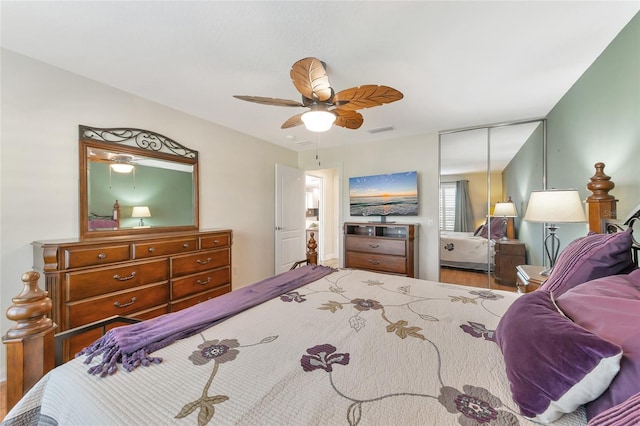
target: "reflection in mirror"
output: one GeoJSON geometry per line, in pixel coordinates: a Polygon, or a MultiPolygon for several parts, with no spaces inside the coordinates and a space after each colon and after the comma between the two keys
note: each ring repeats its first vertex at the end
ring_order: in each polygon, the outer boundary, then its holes
{"type": "Polygon", "coordinates": [[[197,152],[188,149],[161,135],[137,129],[97,129],[80,126],[81,180],[80,194],[81,202],[81,237],[118,235],[134,232],[155,232],[197,229],[198,223],[197,152]]]}
{"type": "Polygon", "coordinates": [[[527,241],[518,242],[521,237],[528,239],[530,235],[528,228],[519,236],[520,230],[527,227],[522,224],[522,212],[531,188],[539,189],[543,186],[544,160],[544,120],[534,120],[445,131],[440,133],[441,172],[440,177],[440,281],[494,288],[496,282],[515,286],[515,266],[502,264],[496,266],[496,241],[505,244],[522,255],[516,259],[510,259],[517,263],[526,263],[527,241]],[[496,203],[508,201],[511,197],[517,217],[494,217],[493,213],[496,203]],[[496,281],[496,267],[499,275],[496,281]],[[508,277],[499,274],[507,273],[508,277]]]}

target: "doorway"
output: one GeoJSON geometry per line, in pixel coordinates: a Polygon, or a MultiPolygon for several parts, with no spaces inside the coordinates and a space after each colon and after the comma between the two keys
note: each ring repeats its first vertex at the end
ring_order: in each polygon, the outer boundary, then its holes
{"type": "Polygon", "coordinates": [[[317,244],[318,263],[338,268],[340,262],[339,258],[340,248],[339,240],[341,233],[339,214],[340,208],[340,182],[338,169],[318,169],[305,171],[305,201],[306,241],[308,242],[312,231],[317,244]]]}

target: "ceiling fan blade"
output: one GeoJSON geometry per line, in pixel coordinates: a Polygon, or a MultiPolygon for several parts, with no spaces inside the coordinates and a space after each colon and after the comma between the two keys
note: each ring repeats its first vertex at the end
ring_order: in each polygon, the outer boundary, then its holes
{"type": "Polygon", "coordinates": [[[305,107],[301,102],[291,100],[275,98],[264,97],[254,96],[249,96],[233,95],[233,97],[242,100],[250,102],[262,104],[267,105],[279,106],[290,107],[305,107]]]}
{"type": "Polygon", "coordinates": [[[330,85],[326,70],[322,62],[315,58],[309,57],[300,60],[293,64],[290,74],[293,83],[296,88],[304,97],[322,102],[330,100],[333,95],[333,90],[330,85]]]}
{"type": "Polygon", "coordinates": [[[293,127],[304,124],[302,123],[301,116],[305,113],[301,113],[293,116],[288,119],[282,124],[281,128],[284,129],[293,127]]]}
{"type": "Polygon", "coordinates": [[[355,87],[338,92],[334,97],[333,102],[338,105],[338,108],[344,110],[354,110],[373,107],[397,101],[403,98],[403,94],[397,90],[387,86],[381,85],[364,85],[359,87],[355,87]]]}
{"type": "Polygon", "coordinates": [[[334,125],[351,129],[358,129],[362,125],[364,120],[362,115],[356,111],[350,110],[339,109],[335,109],[330,111],[336,115],[336,122],[335,120],[334,125]]]}

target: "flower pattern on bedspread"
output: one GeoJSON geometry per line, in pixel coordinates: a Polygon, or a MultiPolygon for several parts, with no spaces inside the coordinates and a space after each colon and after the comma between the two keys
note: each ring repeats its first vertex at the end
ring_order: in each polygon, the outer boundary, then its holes
{"type": "Polygon", "coordinates": [[[469,385],[465,385],[462,392],[452,387],[445,386],[441,389],[441,393],[438,397],[438,401],[446,407],[447,411],[454,414],[460,413],[461,415],[458,420],[462,426],[470,426],[481,424],[508,426],[520,424],[517,419],[511,412],[496,410],[503,405],[500,399],[493,395],[486,389],[469,385]]]}
{"type": "MultiPolygon", "coordinates": [[[[199,408],[198,419],[198,425],[205,425],[209,423],[215,414],[215,404],[223,403],[230,398],[226,395],[219,395],[209,396],[208,392],[221,364],[235,360],[239,353],[238,348],[242,347],[239,343],[237,339],[224,339],[219,341],[215,340],[209,341],[205,340],[202,344],[198,345],[198,349],[189,356],[189,360],[196,366],[201,366],[213,361],[214,365],[212,372],[204,388],[201,396],[198,400],[187,403],[174,418],[183,418],[188,416],[199,408]]],[[[250,346],[260,345],[274,341],[279,336],[270,336],[263,339],[258,343],[250,346]]]]}
{"type": "Polygon", "coordinates": [[[484,324],[479,323],[470,321],[468,321],[468,324],[464,324],[460,325],[460,328],[467,333],[477,338],[483,337],[486,340],[490,341],[495,342],[495,330],[490,330],[486,328],[484,324]]]}
{"type": "MultiPolygon", "coordinates": [[[[353,389],[353,383],[345,382],[334,375],[336,367],[351,368],[359,359],[329,343],[318,344],[303,351],[299,359],[300,366],[305,373],[313,373],[320,370],[329,375],[329,384],[337,396],[347,402],[346,417],[350,426],[358,425],[372,404],[391,398],[406,397],[437,401],[450,413],[458,416],[458,423],[464,426],[481,424],[492,425],[518,425],[518,419],[502,401],[486,389],[468,384],[462,384],[462,392],[446,383],[443,366],[446,361],[436,343],[429,339],[429,332],[410,322],[422,320],[427,324],[441,322],[440,314],[424,312],[432,301],[440,303],[446,300],[476,309],[480,307],[496,316],[485,304],[500,300],[504,297],[490,290],[465,290],[460,294],[435,297],[412,295],[411,285],[400,285],[393,289],[385,287],[385,283],[379,280],[362,281],[368,287],[379,287],[379,297],[357,297],[357,290],[343,288],[338,281],[331,282],[330,277],[324,277],[329,283],[328,287],[309,285],[283,295],[278,298],[288,306],[300,304],[313,300],[312,296],[326,293],[343,298],[335,301],[332,296],[315,308],[333,314],[350,309],[352,313],[349,317],[349,327],[357,333],[363,330],[369,320],[376,328],[383,324],[384,332],[393,334],[402,340],[411,337],[425,343],[425,351],[434,353],[436,361],[435,371],[439,386],[431,391],[393,391],[364,398],[357,398],[345,389],[353,389]],[[393,293],[394,301],[387,304],[383,301],[385,292],[393,293]],[[407,300],[398,302],[397,295],[401,295],[407,300]]],[[[221,404],[230,398],[225,395],[208,396],[209,389],[220,366],[237,359],[243,346],[235,339],[204,341],[188,358],[194,365],[203,366],[213,361],[213,370],[200,398],[185,405],[176,418],[186,417],[199,408],[198,425],[205,425],[212,421],[215,411],[215,404],[221,404]]],[[[488,329],[482,322],[468,321],[457,328],[463,333],[473,338],[483,339],[489,342],[494,342],[494,330],[488,329]]],[[[275,340],[277,335],[264,339],[255,346],[275,340]]]]}

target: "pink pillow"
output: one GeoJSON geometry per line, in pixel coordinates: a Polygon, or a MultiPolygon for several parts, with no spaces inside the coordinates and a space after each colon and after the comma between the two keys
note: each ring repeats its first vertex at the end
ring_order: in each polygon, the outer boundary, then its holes
{"type": "Polygon", "coordinates": [[[636,268],[631,258],[632,232],[632,227],[623,232],[608,234],[597,234],[593,233],[573,241],[562,251],[549,277],[539,289],[550,291],[557,297],[575,286],[591,280],[612,275],[629,273],[636,268]]]}
{"type": "MultiPolygon", "coordinates": [[[[624,403],[640,393],[640,270],[636,270],[627,275],[618,275],[600,278],[583,284],[572,289],[557,298],[557,303],[561,310],[578,325],[604,339],[622,347],[623,355],[620,364],[620,370],[608,388],[600,397],[586,405],[586,412],[589,421],[604,411],[611,415],[618,411],[627,412],[629,407],[624,403]]],[[[640,418],[640,404],[636,409],[636,413],[640,418]]]]}

